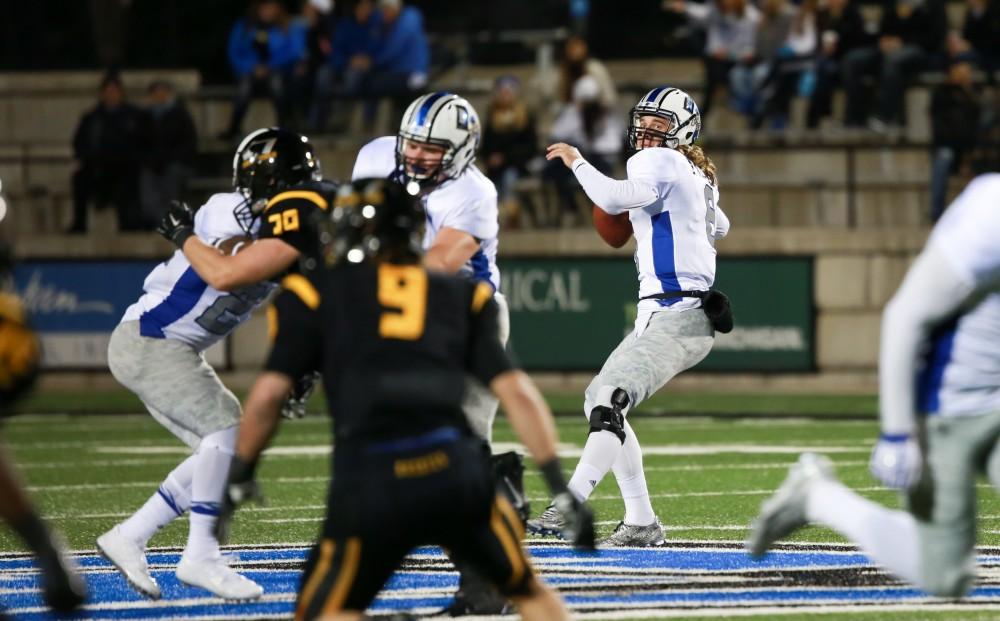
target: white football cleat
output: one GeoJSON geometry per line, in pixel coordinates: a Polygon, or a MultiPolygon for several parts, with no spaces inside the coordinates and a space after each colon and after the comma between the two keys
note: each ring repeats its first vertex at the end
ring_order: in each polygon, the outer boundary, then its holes
{"type": "Polygon", "coordinates": [[[153,599],[159,599],[161,595],[159,586],[149,571],[143,547],[133,540],[123,535],[117,525],[97,539],[97,547],[101,554],[114,565],[127,581],[132,586],[142,594],[153,599]]]}
{"type": "Polygon", "coordinates": [[[782,484],[770,498],[763,502],[759,515],[752,524],[750,534],[745,544],[747,550],[751,556],[756,559],[763,557],[774,542],[787,536],[807,525],[806,507],[809,491],[818,480],[835,480],[832,463],[827,457],[813,453],[803,453],[789,469],[788,475],[782,484]]]}
{"type": "Polygon", "coordinates": [[[190,586],[202,588],[223,599],[235,601],[248,601],[258,599],[263,593],[263,588],[251,580],[239,574],[228,566],[222,556],[195,561],[183,556],[177,567],[176,573],[177,579],[190,586]]]}

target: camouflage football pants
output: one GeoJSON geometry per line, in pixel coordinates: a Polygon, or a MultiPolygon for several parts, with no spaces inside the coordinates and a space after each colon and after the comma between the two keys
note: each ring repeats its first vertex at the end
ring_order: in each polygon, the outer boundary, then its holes
{"type": "Polygon", "coordinates": [[[120,324],[113,332],[109,344],[108,359],[109,367],[116,380],[137,395],[157,421],[191,448],[196,448],[204,436],[239,424],[241,413],[240,401],[222,382],[201,354],[188,345],[173,339],[159,339],[140,336],[139,321],[128,321],[120,324]]]}
{"type": "MultiPolygon", "coordinates": [[[[466,393],[462,406],[473,433],[491,443],[492,426],[498,409],[499,403],[491,390],[472,376],[468,376],[466,380],[466,393]]],[[[510,328],[508,306],[505,297],[498,292],[493,296],[499,307],[498,322],[500,342],[506,346],[509,336],[510,328]]]]}
{"type": "Polygon", "coordinates": [[[677,374],[695,365],[708,355],[714,341],[714,332],[703,310],[697,308],[677,312],[666,310],[657,311],[650,314],[647,319],[639,319],[635,330],[624,338],[607,359],[599,373],[586,389],[584,411],[585,416],[589,417],[601,387],[620,388],[627,391],[632,408],[658,390],[677,374]]]}

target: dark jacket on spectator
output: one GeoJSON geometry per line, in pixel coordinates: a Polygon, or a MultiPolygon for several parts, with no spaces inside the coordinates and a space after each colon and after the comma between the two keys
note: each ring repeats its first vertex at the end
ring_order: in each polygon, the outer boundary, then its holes
{"type": "Polygon", "coordinates": [[[332,38],[332,51],[329,60],[333,67],[339,71],[345,70],[352,56],[358,54],[373,55],[375,51],[375,37],[376,19],[374,11],[366,23],[361,24],[356,21],[353,15],[348,15],[338,20],[334,28],[332,38]]]}
{"type": "Polygon", "coordinates": [[[429,46],[423,26],[423,16],[418,8],[411,6],[405,6],[393,24],[385,25],[380,11],[375,13],[376,30],[379,34],[373,60],[373,68],[407,74],[428,72],[430,61],[429,46]]]}
{"type": "Polygon", "coordinates": [[[306,30],[303,24],[297,20],[290,21],[286,29],[275,25],[268,27],[260,27],[246,19],[239,19],[231,31],[228,44],[228,55],[231,66],[235,74],[240,77],[250,74],[256,65],[264,65],[273,71],[279,72],[289,70],[306,57],[306,30]],[[260,53],[259,47],[265,49],[264,53],[260,53]]]}
{"type": "Polygon", "coordinates": [[[161,110],[146,110],[143,143],[144,164],[155,172],[161,172],[169,164],[193,165],[197,147],[197,137],[195,125],[187,109],[178,99],[173,104],[161,110]]]}
{"type": "Polygon", "coordinates": [[[82,162],[84,166],[90,167],[96,170],[128,170],[137,169],[140,158],[140,149],[142,125],[142,114],[139,109],[129,103],[123,103],[112,110],[100,104],[81,118],[73,138],[74,157],[82,162]]]}
{"type": "Polygon", "coordinates": [[[833,58],[841,59],[846,52],[868,45],[871,39],[866,30],[864,21],[860,12],[855,4],[849,3],[844,9],[839,16],[835,16],[828,8],[820,9],[817,13],[817,42],[819,50],[822,50],[823,33],[830,31],[837,33],[837,45],[833,58]]]}
{"type": "Polygon", "coordinates": [[[888,2],[883,12],[879,30],[879,36],[897,36],[906,44],[919,46],[926,52],[931,53],[940,51],[946,38],[948,22],[943,3],[939,0],[926,0],[914,8],[910,16],[904,19],[899,16],[896,9],[896,5],[909,0],[897,0],[888,2]]]}
{"type": "Polygon", "coordinates": [[[963,36],[972,46],[975,51],[994,57],[1000,57],[1000,0],[989,0],[984,11],[977,14],[971,10],[967,10],[963,31],[963,36]]]}
{"type": "Polygon", "coordinates": [[[494,153],[502,153],[504,157],[504,168],[512,166],[524,173],[527,164],[538,152],[534,119],[522,103],[517,103],[513,109],[502,111],[489,110],[480,151],[485,162],[494,153]]]}
{"type": "Polygon", "coordinates": [[[948,146],[960,149],[974,148],[978,140],[980,112],[980,102],[978,93],[955,84],[945,83],[936,87],[932,93],[931,110],[933,141],[934,146],[948,146]]]}

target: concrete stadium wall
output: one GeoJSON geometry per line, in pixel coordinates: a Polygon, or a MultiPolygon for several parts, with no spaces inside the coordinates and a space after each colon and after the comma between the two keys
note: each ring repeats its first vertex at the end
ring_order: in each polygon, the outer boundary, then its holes
{"type": "MultiPolygon", "coordinates": [[[[736,220],[732,235],[719,243],[720,256],[809,256],[814,258],[814,303],[816,311],[816,373],[719,375],[706,373],[682,375],[670,384],[672,390],[747,392],[841,392],[870,393],[875,391],[881,308],[894,292],[909,265],[926,240],[926,228],[867,229],[813,228],[742,228],[736,220]]],[[[167,256],[173,249],[164,241],[148,233],[103,237],[72,238],[40,236],[15,240],[15,251],[22,258],[101,258],[120,257],[157,259],[167,256]]],[[[604,246],[593,232],[586,230],[558,231],[509,231],[502,234],[501,253],[505,257],[578,256],[619,256],[630,261],[631,247],[615,250],[604,246]]],[[[227,380],[241,388],[251,381],[267,352],[266,322],[261,312],[232,336],[230,353],[233,366],[227,380]]],[[[550,373],[538,376],[546,388],[573,391],[582,390],[591,375],[550,373]]],[[[113,380],[88,374],[83,379],[61,374],[46,380],[49,386],[66,387],[83,382],[88,386],[113,386],[113,380]]],[[[774,282],[760,293],[781,304],[781,282],[774,282]]]]}

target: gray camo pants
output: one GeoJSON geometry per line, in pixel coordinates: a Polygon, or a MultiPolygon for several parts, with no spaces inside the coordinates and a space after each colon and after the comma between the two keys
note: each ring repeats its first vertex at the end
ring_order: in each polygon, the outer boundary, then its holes
{"type": "MultiPolygon", "coordinates": [[[[473,434],[491,443],[493,423],[498,409],[499,402],[489,388],[470,375],[466,380],[466,391],[462,406],[473,434]]],[[[498,325],[499,329],[499,338],[502,344],[506,346],[509,336],[510,329],[509,316],[509,308],[504,296],[498,292],[493,296],[499,307],[498,325]]]]}
{"type": "Polygon", "coordinates": [[[677,312],[664,310],[651,313],[644,325],[640,319],[635,330],[627,336],[623,340],[609,356],[599,373],[586,389],[584,411],[587,418],[599,399],[609,398],[612,388],[620,388],[628,392],[630,407],[634,407],[663,386],[677,374],[695,365],[708,355],[714,341],[714,332],[703,310],[699,308],[677,312]]]}
{"type": "Polygon", "coordinates": [[[109,367],[115,379],[137,395],[157,421],[192,449],[196,448],[204,436],[239,424],[241,413],[240,401],[222,382],[200,352],[185,344],[171,339],[158,339],[141,336],[138,321],[128,321],[120,324],[113,332],[109,343],[108,358],[109,367]]]}

